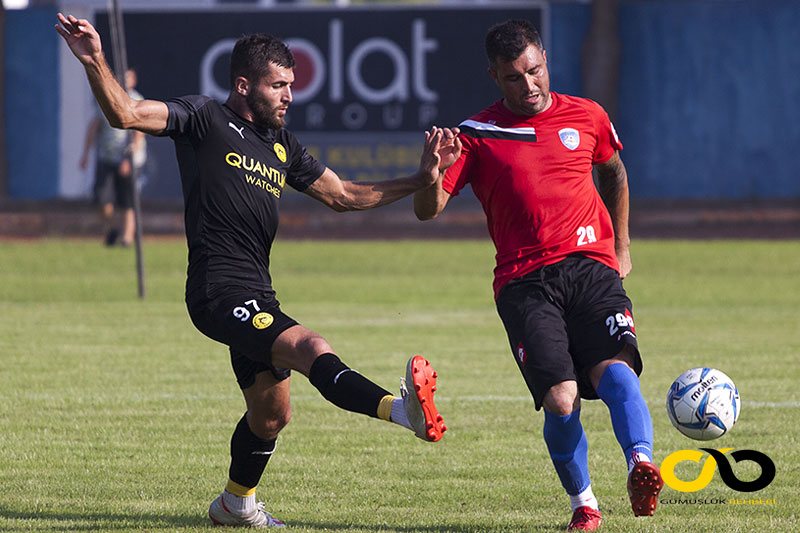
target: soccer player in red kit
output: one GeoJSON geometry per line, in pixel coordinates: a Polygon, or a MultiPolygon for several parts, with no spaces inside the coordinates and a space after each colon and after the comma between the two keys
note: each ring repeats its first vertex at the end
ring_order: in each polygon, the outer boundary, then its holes
{"type": "Polygon", "coordinates": [[[497,250],[494,287],[497,308],[507,332],[513,353],[538,410],[544,407],[544,439],[560,480],[570,498],[573,514],[568,530],[596,530],[603,518],[592,491],[588,469],[588,445],[580,420],[580,399],[601,399],[609,408],[614,432],[624,452],[629,471],[627,487],[635,516],[653,515],[662,483],[658,467],[652,463],[653,429],[649,411],[640,391],[641,358],[638,350],[631,304],[621,283],[630,270],[627,175],[618,152],[623,148],[605,111],[595,101],[550,92],[547,59],[537,30],[525,20],[510,20],[491,27],[485,40],[490,72],[504,98],[459,124],[457,141],[441,161],[439,181],[414,194],[414,210],[420,220],[434,219],[463,187],[469,183],[487,215],[488,230],[497,250]],[[592,168],[598,171],[599,193],[593,182],[592,168]]]}

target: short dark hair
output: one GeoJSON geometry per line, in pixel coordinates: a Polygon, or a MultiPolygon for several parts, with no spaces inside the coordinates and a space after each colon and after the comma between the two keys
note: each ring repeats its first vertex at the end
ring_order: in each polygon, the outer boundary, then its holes
{"type": "Polygon", "coordinates": [[[541,50],[543,50],[541,38],[536,28],[528,20],[518,19],[510,19],[492,26],[487,33],[485,40],[485,48],[490,68],[496,69],[496,63],[498,58],[505,62],[515,61],[531,43],[541,50]]]}
{"type": "Polygon", "coordinates": [[[270,65],[272,63],[285,68],[293,68],[295,64],[294,57],[286,44],[278,38],[262,33],[245,35],[238,39],[233,49],[230,62],[230,82],[232,87],[236,78],[240,76],[252,81],[256,81],[269,73],[270,65]]]}

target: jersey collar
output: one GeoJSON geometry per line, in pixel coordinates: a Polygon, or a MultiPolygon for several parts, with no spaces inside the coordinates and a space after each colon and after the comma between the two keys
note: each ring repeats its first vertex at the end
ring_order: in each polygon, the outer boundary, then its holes
{"type": "Polygon", "coordinates": [[[512,123],[533,123],[544,119],[553,114],[558,106],[560,101],[559,95],[555,91],[550,91],[552,102],[549,108],[542,112],[532,116],[518,115],[509,110],[504,104],[502,99],[495,102],[494,107],[496,112],[512,123]]]}
{"type": "Polygon", "coordinates": [[[246,125],[258,135],[266,140],[271,140],[275,139],[278,130],[272,129],[268,127],[261,126],[243,117],[234,111],[227,103],[223,103],[222,106],[239,121],[246,125]]]}

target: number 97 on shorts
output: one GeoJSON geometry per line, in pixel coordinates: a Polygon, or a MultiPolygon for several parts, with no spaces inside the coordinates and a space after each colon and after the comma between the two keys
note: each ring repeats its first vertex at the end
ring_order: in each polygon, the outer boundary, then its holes
{"type": "Polygon", "coordinates": [[[252,317],[252,324],[255,329],[264,329],[270,326],[274,322],[274,317],[270,314],[261,310],[255,298],[244,302],[244,305],[235,307],[232,312],[233,316],[243,322],[247,322],[252,317]]]}

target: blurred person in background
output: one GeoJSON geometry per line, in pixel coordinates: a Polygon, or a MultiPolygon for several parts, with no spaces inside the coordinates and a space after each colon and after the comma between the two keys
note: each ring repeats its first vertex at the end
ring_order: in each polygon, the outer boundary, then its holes
{"type": "Polygon", "coordinates": [[[443,156],[439,171],[445,173],[434,185],[414,195],[414,210],[420,220],[434,219],[468,183],[485,210],[489,232],[497,249],[494,288],[497,309],[506,330],[514,358],[535,401],[536,410],[544,409],[543,436],[556,472],[569,497],[573,514],[567,530],[596,530],[603,518],[592,490],[588,467],[588,445],[580,419],[581,398],[602,400],[609,409],[613,430],[623,451],[628,472],[627,489],[635,516],[653,515],[663,483],[658,467],[653,463],[653,428],[650,413],[640,390],[641,359],[636,338],[631,303],[621,283],[631,270],[628,225],[629,196],[626,171],[618,152],[623,148],[604,109],[593,101],[551,92],[547,58],[538,31],[526,20],[510,20],[491,27],[485,40],[490,76],[499,87],[503,98],[460,124],[454,150],[443,156]],[[599,192],[593,182],[592,169],[598,172],[599,192]]]}
{"type": "MultiPolygon", "coordinates": [[[[81,170],[88,169],[90,153],[95,147],[95,178],[93,186],[93,200],[99,207],[99,212],[104,228],[105,236],[104,241],[107,246],[119,244],[126,248],[133,243],[135,232],[134,189],[137,185],[137,178],[146,160],[146,144],[145,133],[138,131],[131,132],[112,127],[98,107],[97,112],[87,128],[83,152],[79,164],[81,170]]],[[[134,100],[143,100],[142,95],[136,91],[137,77],[135,70],[129,68],[125,74],[125,83],[128,95],[134,100]]]]}

